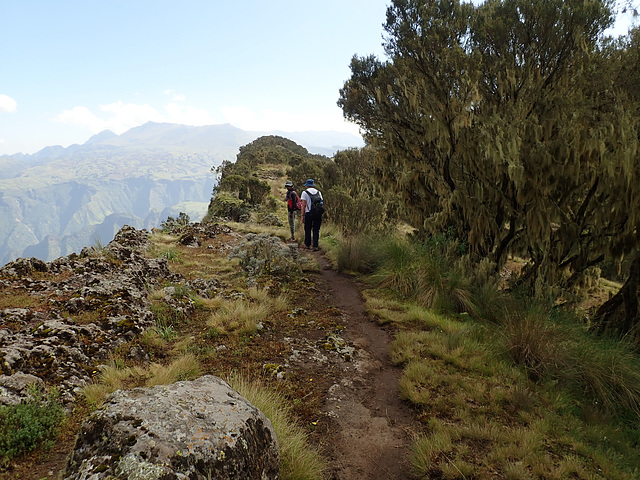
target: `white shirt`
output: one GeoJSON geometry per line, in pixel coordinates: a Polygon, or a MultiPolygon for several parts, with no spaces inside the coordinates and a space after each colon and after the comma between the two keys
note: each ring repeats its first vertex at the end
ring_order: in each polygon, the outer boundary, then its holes
{"type": "Polygon", "coordinates": [[[303,191],[301,195],[301,200],[306,202],[305,214],[309,212],[311,208],[311,198],[309,194],[315,195],[316,193],[320,193],[320,198],[323,199],[322,195],[316,188],[310,187],[307,190],[303,191]]]}

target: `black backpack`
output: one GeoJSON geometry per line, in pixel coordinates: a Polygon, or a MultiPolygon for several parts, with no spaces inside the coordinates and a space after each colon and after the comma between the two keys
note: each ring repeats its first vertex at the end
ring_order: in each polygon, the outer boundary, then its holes
{"type": "Polygon", "coordinates": [[[319,191],[312,195],[308,190],[306,191],[309,196],[311,201],[310,208],[310,213],[321,215],[325,212],[324,208],[323,201],[319,191]]]}

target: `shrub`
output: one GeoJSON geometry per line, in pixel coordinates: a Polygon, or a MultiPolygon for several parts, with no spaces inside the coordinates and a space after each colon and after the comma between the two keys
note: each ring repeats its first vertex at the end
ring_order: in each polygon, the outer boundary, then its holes
{"type": "Polygon", "coordinates": [[[173,233],[178,230],[190,223],[190,216],[183,212],[180,212],[178,217],[174,218],[170,216],[165,221],[161,222],[161,228],[164,233],[173,233]]]}
{"type": "Polygon", "coordinates": [[[30,398],[26,401],[17,405],[0,406],[0,456],[3,463],[20,454],[34,450],[38,445],[48,449],[52,447],[60,425],[65,416],[63,408],[58,399],[58,391],[54,389],[45,394],[37,388],[30,388],[30,398]]]}
{"type": "Polygon", "coordinates": [[[279,226],[279,227],[283,226],[283,223],[276,214],[272,213],[267,213],[260,219],[259,223],[263,225],[270,226],[279,226]]]}
{"type": "Polygon", "coordinates": [[[328,213],[330,220],[340,228],[342,232],[348,235],[353,235],[375,231],[379,231],[384,225],[386,205],[379,198],[369,198],[360,194],[354,198],[342,187],[334,187],[324,193],[325,203],[329,204],[330,208],[328,213]]]}
{"type": "Polygon", "coordinates": [[[232,196],[231,195],[219,193],[211,200],[208,209],[207,216],[224,218],[238,222],[249,218],[249,206],[245,201],[232,196]]]}

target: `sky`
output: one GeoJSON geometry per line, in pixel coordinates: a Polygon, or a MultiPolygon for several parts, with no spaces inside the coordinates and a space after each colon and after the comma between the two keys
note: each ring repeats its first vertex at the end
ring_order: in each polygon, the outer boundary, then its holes
{"type": "Polygon", "coordinates": [[[107,128],[118,134],[149,121],[194,125],[231,124],[244,130],[261,131],[331,130],[358,133],[358,127],[345,121],[337,103],[339,90],[350,75],[349,63],[354,54],[383,56],[382,37],[387,1],[381,0],[69,0],[0,0],[0,154],[33,153],[46,146],[82,143],[107,128]]]}
{"type": "Polygon", "coordinates": [[[107,128],[118,134],[149,121],[195,125],[230,124],[247,131],[282,131],[329,130],[359,133],[356,125],[345,121],[337,103],[340,88],[350,76],[349,64],[352,57],[373,54],[384,58],[382,40],[386,9],[389,0],[15,0],[0,0],[0,154],[33,153],[47,146],[80,144],[107,128]]]}

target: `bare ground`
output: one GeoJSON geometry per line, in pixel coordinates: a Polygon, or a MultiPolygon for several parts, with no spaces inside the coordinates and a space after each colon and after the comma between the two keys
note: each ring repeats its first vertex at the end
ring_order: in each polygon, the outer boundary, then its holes
{"type": "Polygon", "coordinates": [[[389,360],[390,334],[367,318],[358,285],[354,280],[332,270],[324,257],[316,255],[321,267],[318,281],[325,293],[323,299],[325,303],[340,310],[345,327],[341,336],[356,348],[352,362],[334,370],[323,408],[324,416],[319,429],[324,435],[324,445],[331,460],[331,479],[342,480],[369,479],[405,479],[412,478],[409,473],[408,452],[412,424],[415,420],[408,406],[400,400],[398,385],[400,369],[392,365],[389,360]]]}

